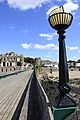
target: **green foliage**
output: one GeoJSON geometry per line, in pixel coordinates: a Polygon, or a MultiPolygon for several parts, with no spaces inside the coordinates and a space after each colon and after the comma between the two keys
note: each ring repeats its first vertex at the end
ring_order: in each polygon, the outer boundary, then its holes
{"type": "Polygon", "coordinates": [[[80,60],[79,58],[77,62],[79,62],[80,64],[80,60]]]}
{"type": "Polygon", "coordinates": [[[37,67],[38,72],[41,73],[42,69],[42,67],[43,66],[39,65],[37,67]]]}
{"type": "Polygon", "coordinates": [[[68,63],[71,63],[76,61],[70,60],[69,59],[68,63]]]}
{"type": "Polygon", "coordinates": [[[29,57],[25,57],[24,60],[25,63],[27,63],[27,62],[35,65],[35,59],[29,57]]]}

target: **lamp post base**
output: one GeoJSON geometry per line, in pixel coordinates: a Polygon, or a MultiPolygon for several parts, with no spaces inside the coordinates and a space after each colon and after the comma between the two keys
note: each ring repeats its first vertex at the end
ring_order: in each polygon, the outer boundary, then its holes
{"type": "MultiPolygon", "coordinates": [[[[76,107],[73,107],[61,108],[52,107],[52,111],[54,118],[54,120],[67,120],[67,118],[71,118],[68,120],[73,120],[73,118],[78,118],[77,117],[76,107]]],[[[78,119],[76,119],[76,120],[77,120],[78,119]]]]}
{"type": "Polygon", "coordinates": [[[74,98],[71,98],[68,94],[62,95],[61,94],[59,95],[55,98],[55,107],[60,108],[72,107],[76,107],[76,102],[72,99],[74,98]]]}
{"type": "Polygon", "coordinates": [[[53,108],[52,106],[52,111],[54,118],[54,120],[64,120],[69,117],[72,118],[69,120],[73,120],[73,117],[76,117],[76,112],[77,114],[76,107],[76,102],[67,94],[63,95],[62,97],[62,95],[58,95],[55,100],[55,104],[53,108]]]}

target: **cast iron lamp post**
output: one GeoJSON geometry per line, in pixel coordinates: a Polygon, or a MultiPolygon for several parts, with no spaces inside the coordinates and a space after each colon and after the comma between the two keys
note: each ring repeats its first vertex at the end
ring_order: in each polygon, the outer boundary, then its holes
{"type": "MultiPolygon", "coordinates": [[[[49,16],[49,20],[48,18],[50,24],[53,29],[57,30],[57,32],[59,35],[59,40],[58,38],[59,42],[59,83],[58,87],[60,94],[57,96],[55,104],[57,108],[73,107],[76,107],[76,105],[75,101],[71,98],[70,97],[68,94],[70,92],[71,88],[69,84],[69,77],[68,70],[67,59],[66,52],[65,43],[64,39],[66,38],[64,34],[66,29],[71,25],[73,18],[73,17],[69,12],[65,11],[63,6],[60,6],[60,7],[53,10],[51,12],[49,16]]],[[[63,119],[57,118],[60,120],[61,120],[63,119]]],[[[56,118],[55,120],[57,120],[56,118]]]]}

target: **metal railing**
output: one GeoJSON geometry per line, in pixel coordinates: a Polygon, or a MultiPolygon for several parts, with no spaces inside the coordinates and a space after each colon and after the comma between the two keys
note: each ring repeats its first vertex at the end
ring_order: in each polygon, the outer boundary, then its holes
{"type": "Polygon", "coordinates": [[[24,106],[27,107],[28,107],[27,116],[26,120],[51,120],[50,117],[48,108],[48,104],[47,104],[45,96],[42,90],[41,86],[40,86],[36,76],[35,70],[34,69],[33,73],[32,73],[28,83],[24,91],[20,100],[16,109],[12,118],[12,120],[19,120],[19,117],[23,106],[24,102],[27,92],[29,85],[30,85],[29,91],[28,106],[24,106]]]}
{"type": "Polygon", "coordinates": [[[5,72],[7,73],[0,74],[0,79],[13,75],[15,75],[22,72],[26,71],[26,69],[24,70],[18,70],[10,72],[5,72]]]}
{"type": "Polygon", "coordinates": [[[28,111],[28,115],[27,120],[51,120],[50,117],[48,108],[48,104],[47,104],[45,96],[39,83],[36,76],[35,70],[34,69],[33,77],[31,83],[29,95],[29,98],[28,109],[29,107],[28,111]]]}

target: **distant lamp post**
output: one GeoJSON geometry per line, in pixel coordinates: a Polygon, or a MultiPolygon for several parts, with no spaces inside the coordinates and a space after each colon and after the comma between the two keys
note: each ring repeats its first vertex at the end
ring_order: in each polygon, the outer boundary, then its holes
{"type": "MultiPolygon", "coordinates": [[[[65,11],[63,6],[60,6],[60,7],[53,10],[51,12],[49,16],[49,20],[48,18],[50,24],[53,29],[57,30],[57,32],[59,35],[59,40],[58,38],[59,42],[59,83],[58,87],[60,94],[57,96],[55,105],[56,105],[57,108],[73,107],[76,107],[76,104],[74,100],[70,98],[71,97],[67,94],[70,92],[71,88],[69,84],[69,77],[68,70],[67,59],[66,52],[65,43],[64,39],[66,38],[64,34],[66,29],[71,25],[73,18],[73,17],[69,12],[65,11]]],[[[57,119],[59,120],[63,120],[59,118],[57,119]]],[[[67,115],[67,111],[66,113],[65,117],[67,115]]],[[[58,116],[55,117],[57,118],[58,116]]],[[[56,120],[58,120],[56,119],[54,119],[56,120]]]]}

